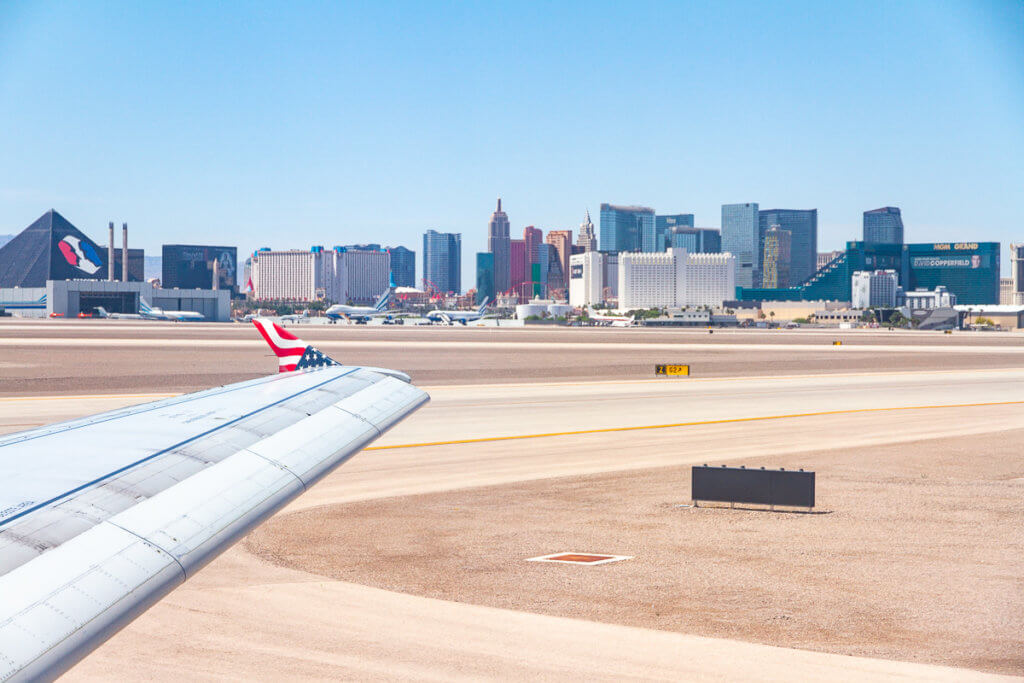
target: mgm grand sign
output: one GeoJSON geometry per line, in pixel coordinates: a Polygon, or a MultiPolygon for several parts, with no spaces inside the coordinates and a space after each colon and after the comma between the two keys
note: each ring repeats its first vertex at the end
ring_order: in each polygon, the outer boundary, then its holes
{"type": "Polygon", "coordinates": [[[940,251],[949,251],[953,250],[964,251],[962,250],[973,251],[979,248],[979,243],[937,243],[932,246],[933,250],[940,251]]]}

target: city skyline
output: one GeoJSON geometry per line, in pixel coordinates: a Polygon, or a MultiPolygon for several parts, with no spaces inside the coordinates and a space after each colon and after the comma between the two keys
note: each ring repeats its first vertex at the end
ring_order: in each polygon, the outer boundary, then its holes
{"type": "Polygon", "coordinates": [[[575,229],[587,208],[594,217],[601,202],[650,206],[663,213],[694,213],[697,226],[715,226],[720,205],[740,201],[819,209],[819,250],[837,249],[861,233],[861,212],[885,205],[903,208],[907,241],[956,240],[968,233],[1004,243],[1021,241],[1018,207],[1024,204],[1024,130],[1024,37],[1012,30],[1024,17],[1020,3],[860,5],[817,6],[800,3],[698,7],[559,4],[539,13],[522,4],[505,8],[356,7],[313,3],[301,9],[174,6],[66,5],[41,2],[0,8],[0,99],[6,106],[0,138],[8,162],[0,170],[0,233],[14,233],[52,207],[93,235],[112,220],[133,225],[134,244],[155,255],[163,242],[236,244],[240,252],[371,240],[414,248],[426,228],[465,235],[465,256],[487,250],[482,224],[499,194],[505,201],[513,235],[530,223],[545,229],[575,229]],[[651,105],[623,111],[601,105],[601,92],[626,88],[651,105]],[[518,40],[508,52],[490,50],[487,28],[499,25],[518,40]],[[608,39],[625,22],[650,39],[627,46],[608,39]],[[757,36],[785,29],[801,38],[767,50],[757,36]],[[733,49],[719,60],[702,59],[728,36],[733,49]],[[752,98],[775,103],[769,110],[737,105],[752,98]],[[400,200],[416,214],[380,210],[400,200]],[[668,40],[689,26],[686,45],[668,40]],[[592,47],[568,50],[583,35],[592,47]]]}
{"type": "MultiPolygon", "coordinates": [[[[664,253],[669,248],[682,248],[692,253],[726,253],[735,255],[738,250],[727,248],[728,239],[743,241],[751,246],[750,254],[757,262],[748,265],[746,275],[741,267],[744,258],[735,259],[737,284],[747,287],[769,287],[761,281],[768,275],[763,265],[767,254],[765,237],[770,228],[790,228],[785,233],[806,232],[811,242],[802,248],[811,272],[818,271],[830,255],[842,254],[843,250],[823,251],[814,248],[818,210],[771,209],[762,211],[757,203],[722,205],[722,225],[732,225],[733,236],[723,236],[723,229],[714,227],[691,227],[693,214],[660,215],[648,207],[602,205],[602,212],[611,217],[609,233],[613,235],[621,228],[621,216],[641,215],[649,219],[651,233],[646,240],[656,239],[659,246],[650,252],[638,245],[620,252],[664,253]],[[751,279],[750,285],[743,284],[745,278],[751,279]]],[[[474,289],[474,273],[479,280],[481,271],[480,256],[493,252],[477,252],[476,258],[469,254],[468,272],[463,272],[462,235],[429,229],[421,235],[422,261],[416,257],[417,251],[398,244],[385,247],[375,242],[334,246],[333,250],[365,250],[387,252],[392,256],[390,286],[431,289],[438,292],[467,292],[474,289]],[[430,260],[433,269],[445,273],[435,278],[428,275],[428,244],[441,237],[445,239],[443,267],[436,256],[430,260]],[[443,286],[450,282],[454,288],[443,286]]],[[[509,288],[497,289],[495,259],[491,259],[488,291],[499,293],[518,290],[523,281],[542,285],[534,294],[545,294],[548,287],[558,291],[567,281],[569,255],[583,249],[573,239],[573,230],[543,230],[532,225],[524,226],[522,239],[510,239],[508,222],[499,197],[497,210],[492,214],[486,230],[489,236],[494,232],[497,216],[509,248],[509,288]],[[550,261],[558,261],[554,281],[548,282],[550,261]],[[526,267],[529,262],[541,266],[542,273],[530,274],[526,267]],[[549,257],[546,248],[554,249],[549,257]]],[[[902,241],[903,227],[900,207],[891,207],[863,211],[864,233],[847,240],[844,244],[871,245],[879,239],[868,237],[878,232],[877,215],[886,216],[898,226],[895,239],[902,241]]],[[[307,246],[289,246],[277,251],[301,253],[323,251],[325,247],[321,243],[307,246]]],[[[138,262],[134,279],[142,281],[142,249],[133,247],[130,251],[138,262]]],[[[794,287],[807,279],[803,273],[791,274],[787,263],[785,279],[794,287]]],[[[633,239],[641,242],[644,226],[637,219],[633,239]]],[[[1011,242],[1005,256],[998,259],[999,270],[1012,255],[1014,246],[1011,242]]],[[[1,235],[0,246],[15,235],[1,235]]],[[[203,249],[224,249],[207,245],[197,245],[203,249]]],[[[37,222],[54,213],[51,208],[37,222]]],[[[581,228],[588,227],[589,211],[581,228]]],[[[171,245],[163,244],[164,256],[171,245]]],[[[239,282],[237,287],[244,290],[246,283],[239,282]]],[[[243,256],[242,261],[252,256],[254,252],[243,256]]],[[[973,238],[962,235],[960,241],[973,238]]],[[[256,251],[270,251],[266,246],[256,251]]],[[[939,239],[922,242],[944,242],[939,239]]]]}

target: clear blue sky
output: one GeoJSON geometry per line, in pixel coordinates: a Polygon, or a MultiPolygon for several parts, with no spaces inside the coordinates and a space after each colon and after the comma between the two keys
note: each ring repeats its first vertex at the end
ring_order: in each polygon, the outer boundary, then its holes
{"type": "Polygon", "coordinates": [[[529,223],[547,229],[576,228],[588,206],[596,221],[600,201],[645,204],[663,213],[694,212],[698,226],[719,226],[721,203],[756,201],[764,208],[819,208],[822,251],[859,236],[862,210],[893,204],[903,208],[907,240],[1024,240],[1024,5],[1021,1],[602,3],[405,3],[15,2],[0,3],[0,233],[17,232],[52,206],[102,243],[107,220],[129,221],[133,244],[157,255],[163,242],[238,244],[241,251],[372,241],[420,248],[426,227],[463,233],[463,286],[472,286],[472,254],[485,248],[486,223],[500,194],[517,235],[529,223]]]}

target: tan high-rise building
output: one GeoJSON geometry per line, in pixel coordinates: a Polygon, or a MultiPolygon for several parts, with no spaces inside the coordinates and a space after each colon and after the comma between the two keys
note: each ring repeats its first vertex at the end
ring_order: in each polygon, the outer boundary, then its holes
{"type": "Polygon", "coordinates": [[[1012,305],[1014,300],[1013,291],[1013,278],[1000,278],[1000,286],[999,305],[1012,305]]]}
{"type": "Polygon", "coordinates": [[[572,254],[572,230],[553,230],[548,232],[545,238],[544,242],[555,247],[561,267],[562,277],[562,282],[548,282],[549,289],[553,289],[566,290],[568,285],[567,281],[569,270],[569,259],[572,254]]]}

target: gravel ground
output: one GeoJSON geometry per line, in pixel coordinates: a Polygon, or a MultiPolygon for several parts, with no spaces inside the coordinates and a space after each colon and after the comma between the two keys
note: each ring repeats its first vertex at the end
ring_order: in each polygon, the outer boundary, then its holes
{"type": "Polygon", "coordinates": [[[806,467],[817,471],[818,514],[676,507],[689,502],[689,468],[665,468],[539,481],[322,507],[273,519],[249,536],[245,547],[267,561],[346,581],[448,600],[805,649],[963,667],[992,672],[1024,675],[1024,510],[1024,461],[1018,449],[1024,430],[855,450],[846,449],[742,461],[749,466],[806,467]],[[633,555],[634,559],[597,567],[530,563],[524,559],[561,551],[633,555]]]}

